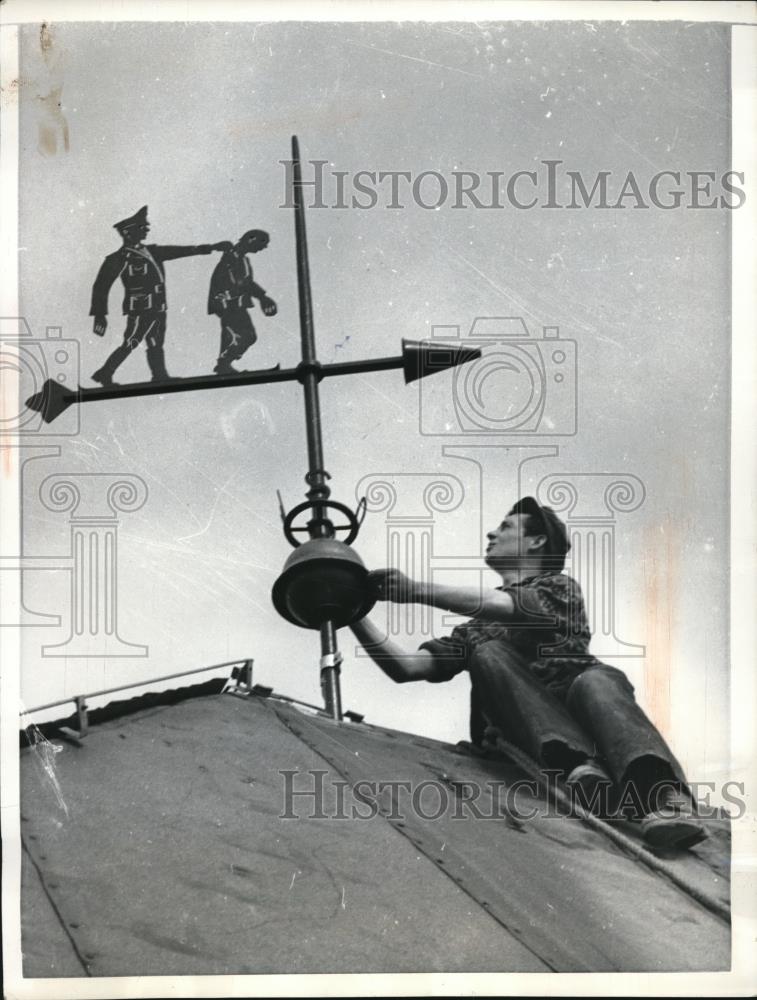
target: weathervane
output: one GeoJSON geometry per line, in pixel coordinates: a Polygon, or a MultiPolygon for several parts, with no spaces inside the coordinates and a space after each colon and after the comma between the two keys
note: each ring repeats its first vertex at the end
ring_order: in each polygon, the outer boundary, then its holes
{"type": "Polygon", "coordinates": [[[321,365],[316,354],[305,220],[298,139],[292,136],[292,175],[302,360],[295,368],[240,372],[117,385],[72,390],[51,379],[25,403],[49,423],[74,403],[298,380],[304,391],[308,463],[306,500],[286,512],[279,496],[284,535],[294,548],[272,590],[274,606],[285,619],[298,626],[321,632],[321,686],[326,709],[336,720],[341,719],[339,672],[340,657],[335,631],[364,617],[375,603],[367,585],[368,572],[358,554],[350,547],[357,535],[365,512],[364,500],[355,510],[330,498],[329,475],[324,466],[318,383],[328,377],[401,368],[407,383],[481,357],[479,349],[403,339],[400,356],[321,365]],[[335,525],[328,512],[337,510],[346,521],[335,525]],[[295,527],[296,518],[308,510],[312,515],[305,523],[295,527]],[[295,536],[307,532],[309,540],[301,544],[295,536]],[[343,542],[334,537],[341,531],[347,532],[343,542]]]}

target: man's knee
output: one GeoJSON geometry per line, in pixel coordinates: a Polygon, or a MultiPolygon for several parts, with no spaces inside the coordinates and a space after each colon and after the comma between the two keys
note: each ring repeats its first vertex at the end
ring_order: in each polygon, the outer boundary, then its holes
{"type": "Polygon", "coordinates": [[[232,325],[227,322],[222,327],[222,339],[225,344],[232,347],[238,344],[240,339],[236,331],[232,325]]]}
{"type": "Polygon", "coordinates": [[[605,699],[609,696],[622,696],[634,700],[634,688],[624,673],[616,668],[603,664],[599,664],[587,668],[573,681],[567,691],[566,702],[569,709],[581,704],[605,699]]]}
{"type": "Polygon", "coordinates": [[[131,351],[135,350],[138,345],[147,337],[147,343],[149,344],[149,340],[151,328],[150,324],[138,318],[135,322],[129,323],[124,335],[124,345],[131,351]]]}
{"type": "Polygon", "coordinates": [[[160,348],[164,345],[165,337],[165,321],[157,317],[149,323],[146,329],[145,337],[147,346],[153,348],[160,348]]]}
{"type": "Polygon", "coordinates": [[[248,311],[245,309],[239,311],[235,324],[242,343],[247,347],[255,343],[257,339],[255,329],[248,311]]]}

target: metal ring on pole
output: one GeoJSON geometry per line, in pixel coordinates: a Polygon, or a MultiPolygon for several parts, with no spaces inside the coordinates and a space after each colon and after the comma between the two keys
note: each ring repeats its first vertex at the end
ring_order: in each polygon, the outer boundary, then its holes
{"type": "Polygon", "coordinates": [[[340,502],[329,499],[323,500],[307,500],[296,506],[285,515],[283,522],[283,529],[285,536],[292,546],[297,547],[301,544],[295,537],[295,533],[309,533],[309,526],[292,527],[295,518],[305,510],[312,510],[316,508],[333,508],[344,514],[348,520],[348,524],[332,525],[333,532],[348,531],[347,536],[344,540],[346,544],[351,544],[357,536],[360,527],[361,521],[352,509],[340,502]]]}

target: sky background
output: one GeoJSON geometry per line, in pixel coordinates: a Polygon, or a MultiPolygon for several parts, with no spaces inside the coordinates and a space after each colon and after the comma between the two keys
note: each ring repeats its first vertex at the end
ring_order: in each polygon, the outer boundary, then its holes
{"type": "MultiPolygon", "coordinates": [[[[20,307],[37,340],[51,324],[79,343],[83,384],[121,339],[120,288],[111,292],[109,329],[104,341],[91,334],[90,292],[101,259],[121,243],[111,225],[147,203],[153,242],[175,244],[234,239],[253,226],[270,231],[271,247],[253,259],[256,278],[279,303],[277,318],[252,313],[260,339],[244,360],[249,367],[298,363],[299,336],[292,210],[281,207],[290,136],[298,134],[304,159],[327,159],[332,170],[506,171],[537,169],[541,159],[559,159],[591,180],[600,169],[647,180],[659,170],[728,170],[729,100],[727,30],[707,23],[549,23],[490,24],[64,24],[21,31],[20,307]],[[63,149],[56,101],[69,129],[69,150],[63,149]]],[[[521,317],[535,341],[549,325],[577,346],[577,433],[569,437],[535,435],[520,442],[501,434],[473,440],[458,433],[449,375],[406,387],[397,371],[325,381],[321,389],[325,454],[334,498],[352,504],[366,475],[392,479],[399,493],[395,514],[418,512],[417,483],[456,476],[463,500],[452,510],[434,513],[434,553],[467,566],[437,571],[435,580],[476,582],[484,530],[498,522],[518,492],[534,492],[545,476],[624,472],[644,483],[644,503],[616,518],[615,627],[623,641],[646,646],[647,655],[607,660],[625,669],[692,776],[703,780],[727,766],[728,397],[730,354],[729,221],[727,210],[455,210],[450,202],[438,209],[310,209],[307,218],[317,343],[322,362],[396,355],[401,338],[423,339],[438,325],[469,327],[477,316],[521,317]],[[518,464],[547,444],[559,453],[518,464]]],[[[40,645],[64,641],[69,629],[70,575],[58,569],[26,574],[26,606],[64,616],[61,627],[24,629],[22,695],[26,706],[235,658],[254,657],[256,681],[310,702],[319,702],[317,634],[295,629],[275,614],[269,592],[290,550],[280,530],[276,489],[290,507],[303,498],[306,463],[301,392],[292,383],[83,405],[79,434],[34,440],[61,445],[61,455],[27,463],[24,480],[24,552],[57,557],[69,551],[68,516],[40,504],[39,483],[51,473],[131,473],[143,479],[149,496],[140,510],[119,515],[118,630],[124,640],[149,646],[147,658],[103,658],[93,640],[90,658],[44,658],[40,645]]],[[[468,681],[396,686],[355,651],[348,632],[341,632],[343,704],[376,723],[452,741],[468,737],[468,681]]],[[[167,369],[176,376],[211,371],[218,348],[217,320],[206,313],[207,285],[215,258],[200,256],[167,264],[167,369]]],[[[368,516],[355,547],[370,568],[386,564],[386,512],[368,516]]],[[[148,370],[141,347],[119,371],[123,381],[144,379],[148,370]]],[[[553,396],[546,409],[559,425],[563,404],[553,396]]],[[[495,380],[485,391],[505,397],[508,388],[495,380]]],[[[416,630],[401,640],[412,649],[422,637],[416,630]]]]}

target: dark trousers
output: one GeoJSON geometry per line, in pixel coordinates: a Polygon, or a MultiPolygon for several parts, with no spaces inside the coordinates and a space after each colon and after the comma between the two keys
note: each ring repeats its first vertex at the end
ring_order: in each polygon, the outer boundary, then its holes
{"type": "Polygon", "coordinates": [[[112,377],[117,369],[144,339],[147,349],[147,359],[153,378],[167,378],[165,366],[164,353],[164,345],[166,329],[166,312],[146,312],[137,314],[129,314],[122,344],[113,351],[99,371],[112,377]]]}
{"type": "Polygon", "coordinates": [[[567,772],[590,757],[598,758],[605,766],[619,789],[631,781],[643,799],[655,784],[663,781],[684,784],[685,780],[680,766],[662,737],[635,700],[633,687],[621,671],[601,663],[587,667],[568,687],[563,699],[552,693],[531,671],[527,660],[504,641],[494,640],[476,647],[469,667],[472,681],[472,740],[480,743],[480,724],[475,722],[479,712],[509,740],[543,766],[567,772]]]}
{"type": "Polygon", "coordinates": [[[221,316],[221,340],[218,361],[231,363],[241,358],[245,351],[257,341],[256,333],[247,309],[239,307],[225,309],[221,316]]]}

